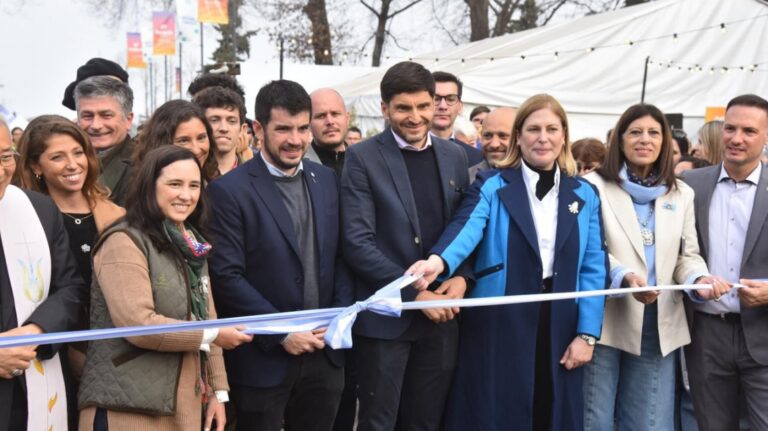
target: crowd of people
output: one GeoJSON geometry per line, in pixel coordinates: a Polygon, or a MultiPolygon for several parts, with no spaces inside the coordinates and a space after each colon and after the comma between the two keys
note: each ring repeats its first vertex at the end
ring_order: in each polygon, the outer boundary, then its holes
{"type": "Polygon", "coordinates": [[[0,430],[336,430],[768,430],[768,171],[764,166],[768,132],[768,101],[756,95],[733,95],[722,121],[707,122],[692,145],[653,104],[629,106],[603,142],[593,137],[572,141],[566,111],[551,94],[533,95],[517,107],[476,107],[464,121],[461,79],[409,61],[387,69],[380,84],[384,131],[368,137],[352,125],[342,95],[328,87],[309,93],[296,82],[281,79],[264,85],[256,96],[252,121],[248,118],[244,90],[231,75],[202,75],[189,86],[190,100],[169,100],[141,124],[134,124],[133,95],[125,70],[109,60],[94,58],[79,68],[61,103],[77,112],[75,121],[54,114],[35,117],[24,130],[0,126],[0,337],[185,322],[349,306],[407,273],[424,275],[401,292],[404,302],[608,290],[612,295],[476,308],[428,308],[394,317],[363,311],[353,327],[354,348],[334,351],[325,343],[326,328],[272,335],[247,335],[244,326],[112,338],[79,343],[0,348],[0,430]],[[622,288],[660,286],[644,293],[621,294],[622,288]],[[670,285],[688,285],[686,290],[663,289],[670,285]]]}

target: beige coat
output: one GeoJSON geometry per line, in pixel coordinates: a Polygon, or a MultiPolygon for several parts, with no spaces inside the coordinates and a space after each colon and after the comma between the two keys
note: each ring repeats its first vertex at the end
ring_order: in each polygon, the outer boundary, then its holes
{"type": "MultiPolygon", "coordinates": [[[[146,257],[125,233],[115,233],[109,237],[94,257],[94,275],[98,278],[110,311],[110,316],[117,327],[175,323],[173,319],[155,313],[146,257]]],[[[194,391],[199,373],[199,349],[204,331],[198,330],[128,338],[139,347],[156,350],[184,352],[177,391],[176,413],[172,416],[156,416],[127,412],[107,411],[110,431],[156,430],[161,431],[166,430],[181,431],[202,429],[201,419],[203,410],[202,396],[194,391]]],[[[209,374],[208,379],[212,390],[229,390],[226,376],[221,348],[212,344],[208,367],[209,374]]],[[[92,430],[96,407],[88,407],[80,411],[79,430],[84,431],[92,430]]],[[[209,319],[217,319],[214,304],[209,293],[208,300],[209,319]]]]}
{"type": "MultiPolygon", "coordinates": [[[[683,284],[693,275],[709,273],[704,261],[700,256],[694,215],[694,194],[691,188],[679,180],[676,189],[655,200],[656,279],[658,285],[683,284]]],[[[611,269],[620,265],[630,269],[637,274],[647,280],[647,268],[639,225],[630,195],[615,183],[605,181],[598,173],[589,173],[585,178],[597,187],[600,197],[604,231],[611,269]]],[[[609,297],[606,302],[601,340],[600,344],[610,346],[640,356],[644,305],[631,295],[620,297],[609,297]]],[[[658,296],[658,324],[661,352],[663,356],[691,342],[683,304],[683,293],[666,291],[658,296]]]]}

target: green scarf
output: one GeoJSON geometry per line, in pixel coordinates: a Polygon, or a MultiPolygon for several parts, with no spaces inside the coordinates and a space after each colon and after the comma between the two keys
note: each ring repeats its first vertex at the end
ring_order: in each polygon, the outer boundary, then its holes
{"type": "Polygon", "coordinates": [[[185,259],[190,286],[192,314],[195,320],[205,320],[208,318],[207,302],[208,287],[207,282],[201,282],[201,274],[206,258],[212,247],[193,227],[187,224],[183,233],[173,222],[165,220],[163,224],[166,231],[172,243],[185,259]]]}

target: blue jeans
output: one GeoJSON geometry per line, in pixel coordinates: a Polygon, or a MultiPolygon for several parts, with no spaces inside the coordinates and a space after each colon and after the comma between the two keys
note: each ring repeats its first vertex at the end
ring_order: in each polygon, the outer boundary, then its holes
{"type": "Polygon", "coordinates": [[[627,431],[637,430],[674,431],[677,356],[674,352],[665,357],[661,356],[657,325],[656,304],[646,306],[642,332],[641,355],[637,356],[608,346],[597,345],[591,362],[584,367],[584,400],[585,404],[584,431],[610,431],[614,430],[627,431]]]}

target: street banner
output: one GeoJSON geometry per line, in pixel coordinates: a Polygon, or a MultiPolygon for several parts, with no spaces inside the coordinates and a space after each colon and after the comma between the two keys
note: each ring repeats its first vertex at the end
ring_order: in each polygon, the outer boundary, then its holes
{"type": "Polygon", "coordinates": [[[175,13],[171,12],[153,12],[153,55],[176,55],[176,36],[175,13]]]}
{"type": "Polygon", "coordinates": [[[141,36],[141,33],[135,32],[129,32],[127,35],[127,68],[136,68],[143,69],[147,67],[146,63],[144,61],[141,36]]]}
{"type": "Polygon", "coordinates": [[[198,0],[198,21],[202,23],[227,24],[229,23],[228,8],[228,0],[198,0]]]}

